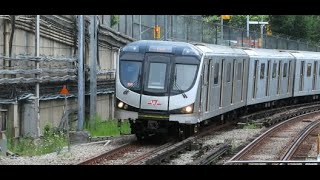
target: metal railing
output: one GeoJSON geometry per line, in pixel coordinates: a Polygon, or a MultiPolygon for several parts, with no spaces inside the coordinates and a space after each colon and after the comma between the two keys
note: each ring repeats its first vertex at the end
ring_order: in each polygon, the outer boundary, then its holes
{"type": "MultiPolygon", "coordinates": [[[[264,31],[262,35],[260,31],[250,31],[248,38],[247,35],[247,30],[228,26],[223,26],[223,33],[221,33],[221,27],[220,23],[213,23],[205,22],[200,15],[196,16],[186,15],[120,15],[118,24],[111,27],[112,28],[122,33],[137,39],[147,40],[154,39],[153,31],[155,25],[159,25],[161,28],[161,40],[167,40],[191,42],[199,42],[231,46],[250,47],[255,48],[278,49],[310,51],[320,51],[320,46],[316,43],[303,40],[296,40],[292,37],[279,34],[267,35],[264,31]]],[[[103,23],[110,27],[110,20],[111,16],[106,14],[103,18],[103,23]]]]}

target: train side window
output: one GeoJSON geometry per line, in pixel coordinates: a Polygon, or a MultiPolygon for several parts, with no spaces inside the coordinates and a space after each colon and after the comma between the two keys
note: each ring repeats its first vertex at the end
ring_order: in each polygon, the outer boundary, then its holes
{"type": "Polygon", "coordinates": [[[263,63],[261,64],[260,75],[260,79],[264,79],[265,73],[265,63],[263,63]]]}
{"type": "Polygon", "coordinates": [[[283,73],[283,77],[286,77],[287,75],[287,63],[284,63],[283,73]]]}
{"type": "Polygon", "coordinates": [[[275,78],[276,77],[277,63],[273,63],[273,69],[272,74],[272,78],[275,78]]]}
{"type": "Polygon", "coordinates": [[[308,63],[307,68],[307,77],[310,77],[311,75],[311,70],[312,64],[310,63],[308,63]]]}
{"type": "Polygon", "coordinates": [[[218,84],[219,74],[219,63],[216,63],[214,67],[214,84],[218,84]]]}
{"type": "Polygon", "coordinates": [[[228,63],[227,68],[227,73],[226,71],[227,75],[226,82],[230,82],[231,80],[231,63],[228,63]]]}
{"type": "Polygon", "coordinates": [[[320,75],[320,64],[318,69],[319,73],[319,77],[320,75]]]}
{"type": "Polygon", "coordinates": [[[242,78],[242,63],[238,63],[237,77],[237,80],[241,80],[242,78]]]}

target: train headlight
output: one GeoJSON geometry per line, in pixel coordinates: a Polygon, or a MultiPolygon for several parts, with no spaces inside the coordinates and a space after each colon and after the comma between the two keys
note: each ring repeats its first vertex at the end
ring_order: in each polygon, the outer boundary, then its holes
{"type": "Polygon", "coordinates": [[[191,113],[193,109],[192,106],[187,106],[186,108],[185,106],[185,110],[187,113],[191,113]]]}
{"type": "Polygon", "coordinates": [[[123,102],[119,102],[118,105],[119,108],[121,108],[125,105],[124,104],[123,102]]]}
{"type": "Polygon", "coordinates": [[[181,113],[187,113],[185,114],[193,113],[193,104],[186,106],[181,109],[181,113]]]}

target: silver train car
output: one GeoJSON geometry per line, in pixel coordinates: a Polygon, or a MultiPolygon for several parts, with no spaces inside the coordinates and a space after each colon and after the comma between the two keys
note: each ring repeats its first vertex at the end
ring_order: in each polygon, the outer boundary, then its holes
{"type": "Polygon", "coordinates": [[[128,119],[130,123],[132,132],[136,134],[138,140],[154,135],[166,136],[173,135],[183,138],[187,137],[198,131],[200,127],[207,124],[212,120],[229,120],[253,110],[278,106],[291,103],[297,103],[305,101],[317,100],[320,93],[320,83],[316,81],[320,76],[319,65],[320,53],[314,52],[245,48],[240,48],[207,44],[193,44],[181,42],[143,40],[128,44],[120,50],[116,74],[116,88],[115,119],[128,119]]]}

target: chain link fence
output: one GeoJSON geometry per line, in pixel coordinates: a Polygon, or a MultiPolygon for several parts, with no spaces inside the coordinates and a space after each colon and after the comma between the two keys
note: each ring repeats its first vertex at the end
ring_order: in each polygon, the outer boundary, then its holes
{"type": "Polygon", "coordinates": [[[267,35],[265,29],[261,35],[262,32],[250,31],[248,37],[246,29],[242,29],[229,26],[222,26],[218,23],[209,23],[204,21],[200,15],[121,15],[117,16],[111,15],[104,15],[100,18],[103,24],[138,40],[149,40],[154,39],[154,29],[155,25],[159,25],[161,28],[161,40],[168,40],[190,42],[199,42],[231,46],[250,47],[255,48],[278,49],[298,50],[305,51],[320,51],[320,48],[318,44],[302,40],[294,40],[288,36],[280,35],[267,35]],[[117,18],[117,23],[111,26],[112,19],[117,18]]]}

